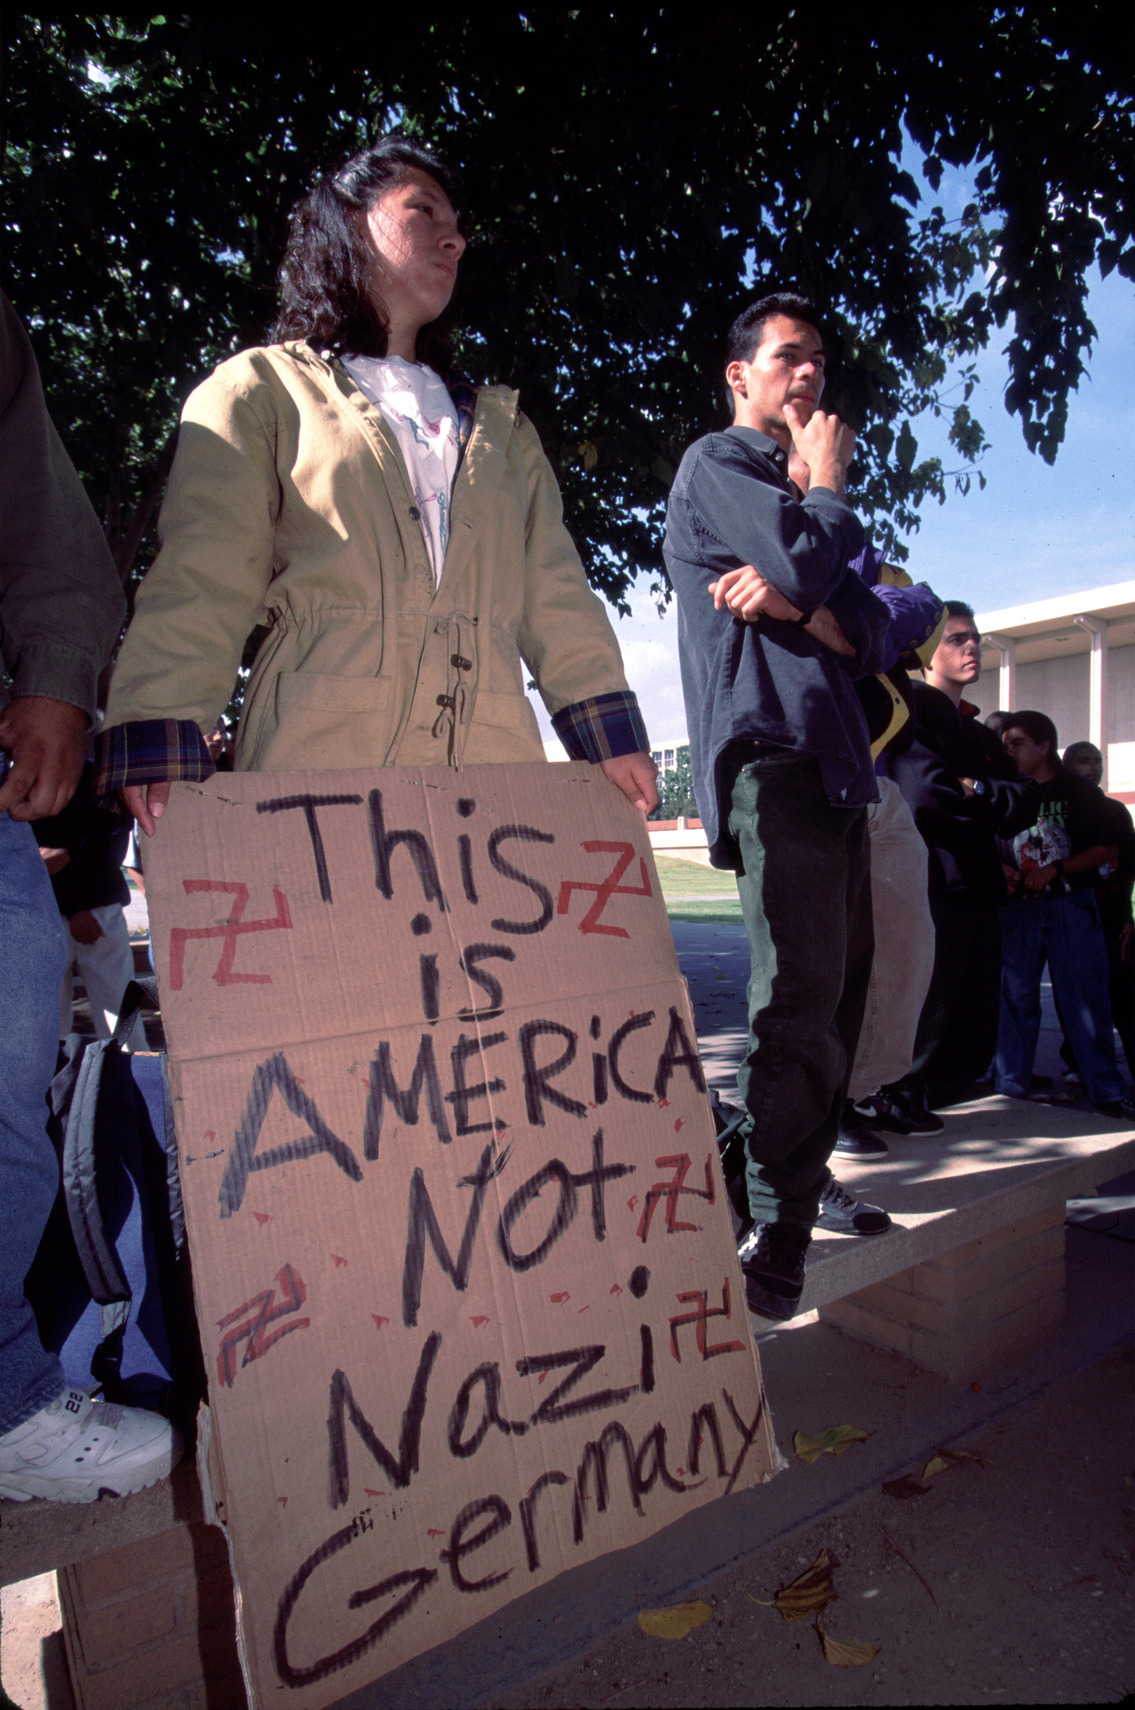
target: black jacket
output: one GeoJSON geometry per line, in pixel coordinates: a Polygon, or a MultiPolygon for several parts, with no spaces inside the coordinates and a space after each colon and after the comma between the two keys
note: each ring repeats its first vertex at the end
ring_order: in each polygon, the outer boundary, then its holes
{"type": "Polygon", "coordinates": [[[910,807],[929,852],[929,887],[931,894],[945,895],[976,907],[998,907],[1009,899],[995,838],[999,834],[1011,834],[1029,825],[1039,797],[1038,787],[1017,768],[994,733],[979,721],[976,708],[963,701],[960,710],[944,692],[920,682],[913,689],[915,721],[913,740],[905,752],[886,756],[888,770],[910,807]],[[981,783],[980,791],[969,797],[962,788],[962,777],[981,783]]]}
{"type": "Polygon", "coordinates": [[[93,765],[87,762],[74,796],[59,814],[33,823],[39,846],[65,848],[71,857],[67,865],[51,879],[60,912],[66,917],[88,909],[129,901],[130,891],[122,870],[130,838],[131,820],[123,813],[98,807],[92,793],[93,765]]]}

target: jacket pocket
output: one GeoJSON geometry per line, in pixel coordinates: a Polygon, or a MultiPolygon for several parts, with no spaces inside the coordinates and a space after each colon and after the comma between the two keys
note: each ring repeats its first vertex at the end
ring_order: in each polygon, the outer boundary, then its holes
{"type": "Polygon", "coordinates": [[[248,767],[254,770],[337,769],[383,766],[390,745],[393,686],[387,678],[363,678],[303,672],[280,673],[272,686],[265,685],[265,709],[248,767]]]}
{"type": "Polygon", "coordinates": [[[544,759],[544,752],[538,724],[533,709],[523,694],[506,694],[478,691],[473,708],[471,723],[463,749],[462,763],[466,765],[481,763],[509,763],[544,759]]]}

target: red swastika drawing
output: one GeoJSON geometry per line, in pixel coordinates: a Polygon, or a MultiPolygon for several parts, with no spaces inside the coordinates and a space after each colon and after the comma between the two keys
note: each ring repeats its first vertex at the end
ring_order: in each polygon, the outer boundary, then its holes
{"type": "Polygon", "coordinates": [[[682,1194],[700,1198],[713,1205],[715,1199],[715,1186],[712,1172],[711,1155],[707,1153],[705,1164],[705,1190],[684,1186],[686,1176],[691,1166],[691,1157],[687,1154],[659,1157],[654,1160],[657,1168],[672,1168],[675,1173],[669,1181],[655,1183],[647,1193],[637,1232],[639,1239],[644,1243],[647,1239],[656,1206],[662,1201],[666,1202],[666,1233],[699,1231],[701,1225],[678,1219],[678,1199],[682,1194]]]}
{"type": "Polygon", "coordinates": [[[249,895],[248,886],[240,882],[229,883],[212,880],[183,880],[183,888],[187,894],[212,891],[232,894],[234,898],[228,919],[225,923],[204,927],[174,927],[170,933],[170,983],[173,990],[182,990],[184,978],[185,945],[189,940],[219,938],[225,941],[212,977],[217,984],[223,986],[239,983],[272,983],[269,974],[238,973],[233,971],[238,937],[247,933],[293,927],[285,894],[274,886],[273,895],[276,911],[275,918],[247,921],[242,919],[249,895]]]}
{"type": "Polygon", "coordinates": [[[630,843],[589,840],[580,845],[588,853],[609,853],[618,856],[613,869],[601,883],[578,881],[565,881],[561,884],[557,905],[557,914],[565,914],[569,910],[571,893],[576,890],[595,892],[595,899],[580,922],[579,930],[583,933],[599,933],[627,938],[630,934],[622,927],[602,923],[599,918],[612,895],[624,895],[648,897],[653,895],[644,857],[639,857],[642,886],[621,885],[620,881],[635,858],[634,846],[630,843]]]}
{"type": "Polygon", "coordinates": [[[305,1283],[289,1262],[276,1274],[275,1282],[281,1292],[281,1299],[276,1302],[276,1287],[270,1287],[250,1299],[218,1321],[218,1329],[227,1330],[217,1356],[218,1375],[223,1384],[231,1388],[235,1378],[237,1349],[240,1342],[247,1339],[247,1346],[240,1364],[242,1368],[265,1354],[279,1339],[293,1330],[310,1326],[310,1317],[298,1318],[269,1332],[267,1326],[299,1310],[306,1298],[305,1283]]]}
{"type": "Polygon", "coordinates": [[[679,1304],[695,1303],[695,1310],[691,1313],[670,1318],[672,1357],[681,1364],[681,1356],[678,1344],[678,1329],[692,1323],[695,1327],[696,1346],[704,1361],[721,1354],[744,1350],[747,1344],[739,1339],[710,1345],[707,1339],[707,1321],[718,1316],[731,1320],[731,1295],[729,1281],[727,1277],[723,1281],[723,1303],[721,1308],[707,1308],[707,1291],[693,1291],[676,1294],[679,1304]]]}

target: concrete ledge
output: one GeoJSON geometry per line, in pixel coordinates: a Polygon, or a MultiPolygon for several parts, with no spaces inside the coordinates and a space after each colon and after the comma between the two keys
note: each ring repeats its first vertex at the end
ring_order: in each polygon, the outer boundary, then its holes
{"type": "Polygon", "coordinates": [[[963,1335],[928,1328],[911,1319],[903,1322],[861,1305],[857,1296],[834,1302],[820,1310],[821,1321],[856,1339],[901,1355],[917,1367],[956,1382],[985,1371],[994,1362],[1021,1343],[1057,1330],[1065,1319],[1062,1265],[1054,1292],[1046,1293],[963,1335]]]}
{"type": "Polygon", "coordinates": [[[6,1500],[0,1503],[0,1584],[5,1585],[136,1544],[179,1525],[204,1521],[201,1490],[192,1456],[173,1472],[173,1476],[133,1496],[89,1504],[64,1504],[35,1499],[22,1503],[6,1500]]]}
{"type": "MultiPolygon", "coordinates": [[[[810,1250],[801,1314],[822,1307],[984,1239],[984,1254],[1021,1237],[1011,1229],[1037,1219],[1039,1229],[1049,1209],[1135,1167],[1135,1131],[1108,1119],[1073,1109],[993,1097],[943,1111],[945,1133],[932,1138],[886,1136],[891,1154],[881,1163],[860,1166],[849,1160],[832,1160],[839,1181],[855,1196],[886,1208],[896,1227],[879,1237],[817,1236],[810,1250]]],[[[951,1260],[954,1269],[963,1261],[960,1255],[951,1260]]]]}

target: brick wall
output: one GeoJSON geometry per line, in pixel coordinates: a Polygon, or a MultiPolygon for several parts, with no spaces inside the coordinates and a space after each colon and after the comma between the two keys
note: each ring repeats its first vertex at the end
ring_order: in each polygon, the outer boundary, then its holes
{"type": "Polygon", "coordinates": [[[198,1523],[181,1525],[59,1571],[59,1590],[65,1640],[77,1710],[247,1710],[235,1639],[234,1595],[225,1538],[218,1528],[198,1523]]]}
{"type": "Polygon", "coordinates": [[[819,1309],[821,1318],[846,1333],[900,1353],[922,1368],[956,1381],[972,1377],[1010,1346],[1057,1327],[1064,1318],[1064,1206],[1063,1201],[819,1309]]]}

